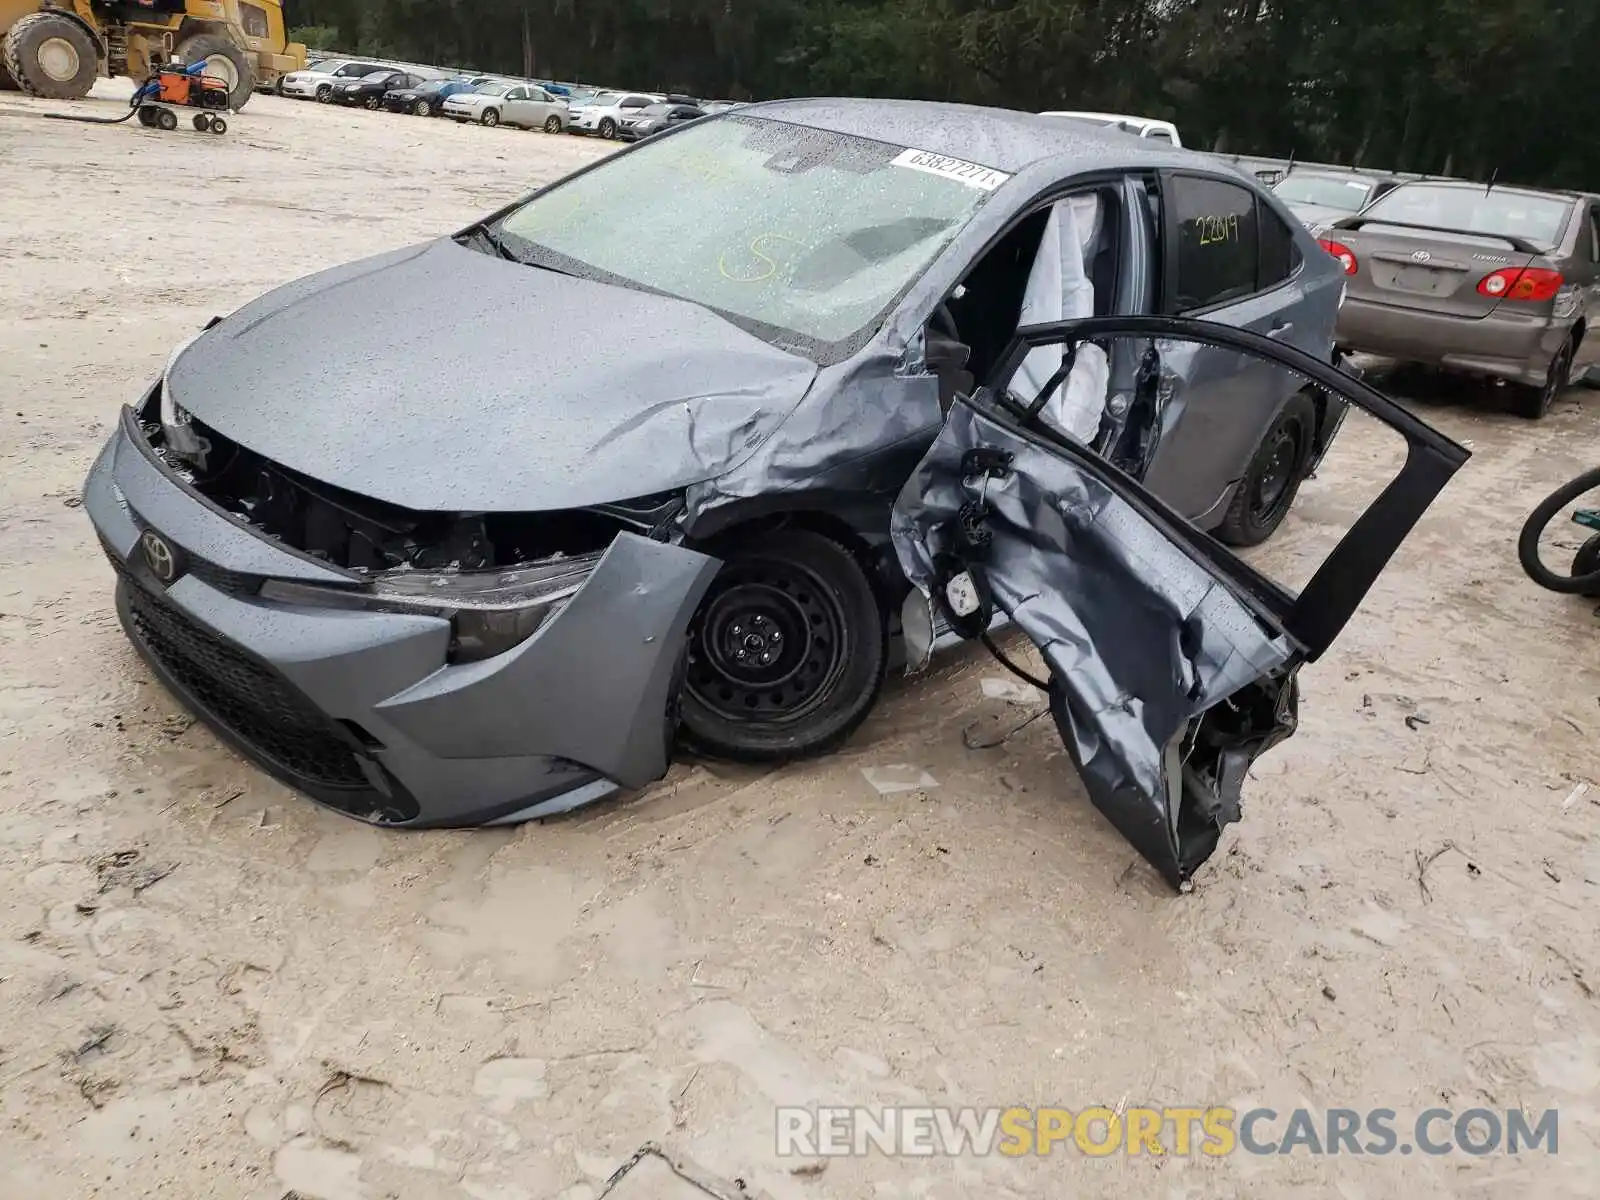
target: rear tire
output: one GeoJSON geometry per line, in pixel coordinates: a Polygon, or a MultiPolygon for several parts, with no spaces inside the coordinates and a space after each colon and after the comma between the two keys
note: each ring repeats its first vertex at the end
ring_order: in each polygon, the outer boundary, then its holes
{"type": "Polygon", "coordinates": [[[1507,409],[1514,414],[1528,420],[1538,420],[1547,415],[1552,405],[1571,384],[1571,371],[1577,347],[1577,335],[1575,331],[1557,352],[1548,367],[1546,381],[1542,386],[1518,386],[1513,391],[1507,409]]]}
{"type": "Polygon", "coordinates": [[[175,53],[187,64],[204,61],[205,65],[204,73],[227,81],[229,85],[229,107],[235,111],[242,110],[254,92],[255,75],[244,51],[225,36],[214,34],[199,34],[185,40],[175,48],[175,53]]]}
{"type": "Polygon", "coordinates": [[[24,16],[13,25],[5,39],[0,64],[24,93],[44,99],[77,100],[88,95],[99,73],[99,49],[94,39],[78,22],[58,13],[42,11],[24,16]]]}
{"type": "Polygon", "coordinates": [[[1275,532],[1293,505],[1313,448],[1316,426],[1316,409],[1310,397],[1301,391],[1290,398],[1259,445],[1216,533],[1219,540],[1231,546],[1246,547],[1262,544],[1275,532]]]}
{"type": "Polygon", "coordinates": [[[707,754],[747,762],[779,761],[823,753],[844,741],[869,714],[884,681],[887,663],[887,636],[883,612],[867,572],[847,547],[823,535],[803,529],[787,529],[730,542],[716,549],[724,563],[691,623],[686,679],[681,698],[682,733],[688,745],[707,754]]]}

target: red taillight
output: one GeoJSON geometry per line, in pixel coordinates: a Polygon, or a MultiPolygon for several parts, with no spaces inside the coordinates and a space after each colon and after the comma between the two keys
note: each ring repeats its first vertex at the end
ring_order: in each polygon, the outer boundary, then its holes
{"type": "Polygon", "coordinates": [[[1490,298],[1534,302],[1553,301],[1563,284],[1563,275],[1558,271],[1546,268],[1503,268],[1482,278],[1477,288],[1479,293],[1490,298]]]}
{"type": "Polygon", "coordinates": [[[1358,267],[1357,259],[1352,251],[1341,243],[1330,239],[1319,239],[1320,246],[1328,253],[1340,262],[1346,275],[1355,275],[1358,267]]]}

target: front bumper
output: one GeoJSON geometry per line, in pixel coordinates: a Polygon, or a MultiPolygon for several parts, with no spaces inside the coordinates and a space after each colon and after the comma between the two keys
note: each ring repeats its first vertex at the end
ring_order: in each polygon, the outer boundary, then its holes
{"type": "Polygon", "coordinates": [[[1503,303],[1487,316],[1473,318],[1395,307],[1349,296],[1339,312],[1336,339],[1343,349],[1534,385],[1543,385],[1551,362],[1569,334],[1569,327],[1547,314],[1524,314],[1503,303]]]}
{"type": "Polygon", "coordinates": [[[280,93],[288,97],[314,99],[318,86],[330,83],[329,79],[303,79],[291,81],[287,77],[280,84],[280,93]]]}
{"type": "Polygon", "coordinates": [[[529,639],[508,652],[478,663],[448,665],[449,621],[429,614],[343,610],[274,602],[257,594],[264,578],[333,583],[342,574],[258,535],[193,492],[158,461],[129,408],[87,476],[83,504],[118,575],[117,609],[130,640],[166,686],[232,746],[279,779],[329,808],[374,823],[404,827],[469,826],[529,819],[561,812],[660,777],[668,765],[686,626],[719,564],[702,554],[627,534],[619,535],[580,591],[529,639]],[[148,530],[174,548],[182,569],[163,587],[138,547],[148,530]]]}

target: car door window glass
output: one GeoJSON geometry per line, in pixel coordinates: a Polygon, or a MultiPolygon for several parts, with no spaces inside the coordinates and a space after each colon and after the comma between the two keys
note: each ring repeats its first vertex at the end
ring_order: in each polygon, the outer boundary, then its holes
{"type": "Polygon", "coordinates": [[[1258,279],[1258,290],[1266,290],[1277,286],[1287,280],[1300,265],[1300,260],[1291,229],[1271,209],[1257,201],[1257,222],[1260,250],[1260,261],[1258,279]]]}
{"type": "Polygon", "coordinates": [[[1172,176],[1167,200],[1172,210],[1173,253],[1176,259],[1172,282],[1171,311],[1182,313],[1210,307],[1257,292],[1260,246],[1254,193],[1220,180],[1191,176],[1172,176]]]}
{"type": "Polygon", "coordinates": [[[512,101],[526,99],[526,93],[524,89],[520,88],[515,88],[506,94],[506,99],[512,101]]]}

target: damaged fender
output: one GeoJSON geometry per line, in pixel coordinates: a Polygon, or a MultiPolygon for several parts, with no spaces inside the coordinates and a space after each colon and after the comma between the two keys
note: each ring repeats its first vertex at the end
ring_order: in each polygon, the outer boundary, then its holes
{"type": "Polygon", "coordinates": [[[1289,346],[1237,329],[1175,318],[1109,317],[1023,329],[986,387],[956,404],[933,446],[902,491],[892,519],[892,537],[904,572],[958,630],[977,637],[999,609],[1038,646],[1049,668],[1050,711],[1093,803],[1174,887],[1181,887],[1215,850],[1222,828],[1240,818],[1242,783],[1253,760],[1296,730],[1298,668],[1322,654],[1344,626],[1391,556],[1469,453],[1369,386],[1289,346]],[[1099,456],[1048,429],[1031,408],[1006,399],[1009,376],[1032,347],[1119,337],[1179,338],[1245,353],[1295,371],[1336,397],[1353,402],[1402,434],[1409,445],[1404,467],[1337,545],[1297,598],[1262,576],[1099,456]]]}
{"type": "Polygon", "coordinates": [[[444,758],[478,758],[546,754],[574,760],[629,788],[641,787],[665,774],[676,726],[677,694],[689,622],[721,564],[718,558],[624,532],[616,537],[587,581],[562,610],[525,643],[493,659],[443,669],[377,706],[385,719],[444,758]]]}

